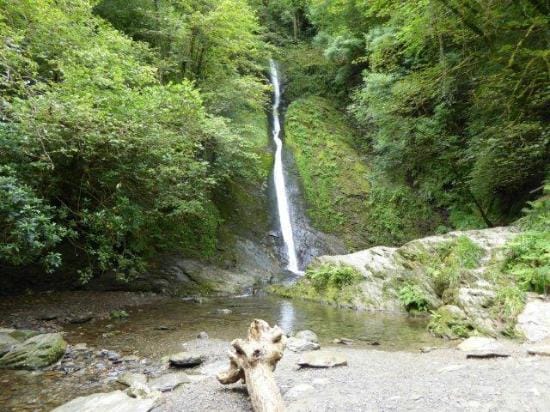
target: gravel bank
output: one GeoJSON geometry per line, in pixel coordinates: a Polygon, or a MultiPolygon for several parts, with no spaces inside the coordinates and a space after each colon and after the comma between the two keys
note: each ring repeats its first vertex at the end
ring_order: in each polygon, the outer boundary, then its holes
{"type": "MultiPolygon", "coordinates": [[[[287,351],[275,373],[289,411],[428,411],[550,411],[550,358],[528,356],[522,346],[508,344],[513,356],[503,359],[467,360],[464,353],[453,349],[439,349],[428,353],[388,352],[342,347],[330,348],[347,356],[349,366],[330,369],[297,369],[295,365],[300,355],[287,351]]],[[[164,404],[157,408],[154,412],[191,411],[251,411],[246,391],[241,384],[224,387],[217,382],[213,375],[217,370],[225,368],[227,362],[225,353],[230,344],[210,341],[196,343],[193,348],[210,353],[209,362],[202,368],[209,376],[201,381],[186,385],[168,395],[164,404]]]]}

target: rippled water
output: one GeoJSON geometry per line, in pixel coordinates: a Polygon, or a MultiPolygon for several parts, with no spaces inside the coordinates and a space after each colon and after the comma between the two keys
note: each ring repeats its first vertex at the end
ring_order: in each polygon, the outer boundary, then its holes
{"type": "MultiPolygon", "coordinates": [[[[417,350],[420,346],[440,342],[427,333],[425,319],[379,313],[361,312],[338,308],[305,301],[292,301],[270,296],[214,299],[201,304],[176,300],[170,302],[140,307],[129,311],[130,315],[127,321],[113,322],[107,320],[80,326],[67,325],[68,334],[67,339],[73,342],[82,341],[94,346],[108,347],[112,349],[138,351],[141,356],[156,357],[181,348],[181,342],[195,338],[199,332],[206,331],[211,338],[230,340],[236,337],[244,337],[252,319],[261,318],[272,324],[276,322],[285,332],[290,333],[305,329],[311,329],[317,333],[322,343],[328,343],[339,337],[374,340],[380,343],[379,349],[394,350],[417,350]],[[233,312],[227,315],[218,313],[217,309],[229,309],[233,312]],[[161,326],[169,330],[157,330],[161,326]]],[[[357,341],[358,346],[363,341],[357,341]]]]}

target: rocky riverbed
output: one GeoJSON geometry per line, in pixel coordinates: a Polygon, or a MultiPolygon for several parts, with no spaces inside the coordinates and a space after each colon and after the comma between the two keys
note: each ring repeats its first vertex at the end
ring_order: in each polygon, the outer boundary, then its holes
{"type": "MultiPolygon", "coordinates": [[[[299,368],[298,364],[305,354],[287,350],[275,371],[275,377],[289,411],[392,410],[424,411],[429,410],[454,411],[523,411],[548,410],[550,395],[547,389],[550,382],[550,356],[528,355],[527,347],[508,342],[489,342],[498,345],[498,352],[508,356],[491,359],[467,357],[476,351],[474,346],[465,346],[466,351],[458,349],[434,349],[426,353],[398,352],[359,349],[352,346],[329,347],[308,354],[321,354],[330,351],[333,356],[345,359],[347,365],[328,368],[299,368]]],[[[163,370],[159,378],[152,373],[134,375],[135,387],[140,388],[140,375],[150,388],[146,390],[140,403],[120,392],[110,392],[90,398],[81,398],[59,409],[59,412],[85,411],[87,405],[100,399],[107,405],[110,401],[120,409],[162,412],[215,410],[220,411],[251,411],[246,388],[241,383],[224,387],[215,379],[215,374],[226,369],[228,365],[226,353],[230,343],[217,340],[199,339],[188,343],[187,350],[201,353],[205,361],[199,366],[183,371],[173,368],[163,370]],[[159,385],[159,380],[165,381],[165,386],[159,385]]],[[[118,390],[125,388],[118,384],[118,390]]]]}
{"type": "MultiPolygon", "coordinates": [[[[29,296],[11,300],[11,306],[2,302],[2,337],[8,336],[8,356],[27,347],[43,350],[38,359],[47,359],[51,366],[40,364],[21,370],[3,369],[0,380],[0,411],[48,411],[75,398],[95,395],[92,399],[84,398],[60,411],[86,410],[86,406],[113,403],[132,411],[195,411],[211,410],[222,411],[250,410],[247,392],[242,385],[221,386],[214,375],[228,367],[227,351],[231,338],[245,336],[249,321],[257,316],[280,325],[292,335],[275,375],[289,410],[305,411],[334,410],[546,410],[550,402],[547,388],[550,383],[550,344],[545,318],[535,317],[550,304],[539,300],[536,308],[527,307],[520,323],[526,327],[526,336],[537,342],[524,343],[488,338],[474,338],[456,348],[461,340],[449,341],[432,338],[426,331],[424,319],[344,310],[301,301],[294,302],[268,297],[180,300],[140,294],[76,294],[29,296]],[[322,355],[327,349],[333,353],[332,360],[347,365],[326,369],[298,368],[304,354],[313,358],[305,361],[316,363],[327,361],[322,355]],[[51,308],[58,311],[55,319],[43,317],[51,308]],[[319,336],[305,331],[301,329],[313,329],[319,336]],[[16,327],[37,328],[31,332],[16,327]]],[[[24,359],[19,353],[11,358],[24,359]]]]}

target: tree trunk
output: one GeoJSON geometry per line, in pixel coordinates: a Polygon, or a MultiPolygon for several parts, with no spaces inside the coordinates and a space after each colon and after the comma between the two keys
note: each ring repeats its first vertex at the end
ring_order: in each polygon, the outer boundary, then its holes
{"type": "Polygon", "coordinates": [[[233,350],[229,352],[230,364],[229,370],[218,375],[217,379],[223,384],[234,383],[241,379],[247,386],[254,412],[281,412],[285,410],[281,394],[273,375],[277,362],[282,358],[285,345],[285,338],[279,326],[270,327],[268,323],[262,320],[256,319],[250,324],[247,340],[236,339],[232,342],[233,350]]]}

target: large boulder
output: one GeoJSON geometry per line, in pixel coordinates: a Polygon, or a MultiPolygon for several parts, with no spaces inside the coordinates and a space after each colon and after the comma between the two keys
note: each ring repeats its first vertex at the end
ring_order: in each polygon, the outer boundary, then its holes
{"type": "Polygon", "coordinates": [[[522,313],[518,316],[517,329],[525,336],[528,341],[535,342],[541,341],[550,337],[550,302],[537,299],[527,303],[522,313]]]}
{"type": "Polygon", "coordinates": [[[57,361],[64,355],[67,345],[60,333],[49,333],[35,336],[28,339],[24,342],[14,346],[11,351],[4,355],[0,360],[0,368],[15,369],[22,369],[33,370],[42,368],[50,365],[57,361]]]}
{"type": "Polygon", "coordinates": [[[99,411],[104,412],[148,412],[153,408],[155,401],[152,399],[136,399],[132,398],[121,391],[115,391],[107,393],[98,393],[86,396],[76,398],[69,402],[54,409],[52,412],[95,412],[99,411]]]}

